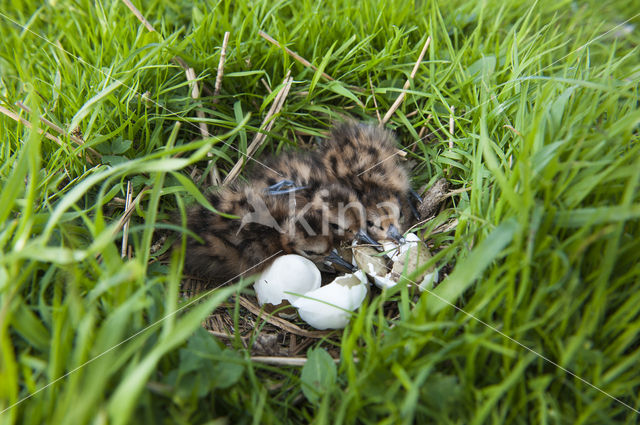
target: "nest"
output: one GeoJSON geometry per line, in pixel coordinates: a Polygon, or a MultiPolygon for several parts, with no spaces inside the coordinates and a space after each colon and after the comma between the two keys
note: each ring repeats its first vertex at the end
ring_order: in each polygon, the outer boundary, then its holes
{"type": "MultiPolygon", "coordinates": [[[[306,360],[305,351],[312,345],[320,345],[335,359],[340,359],[340,340],[342,336],[342,330],[317,331],[299,319],[296,314],[281,314],[282,312],[269,312],[260,307],[255,296],[249,295],[236,295],[215,309],[202,324],[205,329],[230,348],[238,337],[244,348],[251,353],[252,358],[267,363],[287,365],[301,364],[306,360]],[[239,317],[237,329],[234,323],[234,310],[239,308],[239,317]]],[[[431,187],[424,195],[423,201],[418,209],[423,217],[428,220],[437,212],[451,192],[447,192],[448,187],[443,178],[431,187]]],[[[210,282],[192,277],[183,280],[180,294],[183,299],[190,299],[210,289],[210,282]]],[[[396,302],[389,301],[384,304],[384,315],[390,322],[399,318],[399,310],[396,302]]],[[[326,273],[322,273],[324,284],[333,278],[326,273]]],[[[446,265],[442,269],[444,277],[450,269],[446,265]]],[[[447,232],[456,226],[454,225],[442,230],[447,232]]]]}

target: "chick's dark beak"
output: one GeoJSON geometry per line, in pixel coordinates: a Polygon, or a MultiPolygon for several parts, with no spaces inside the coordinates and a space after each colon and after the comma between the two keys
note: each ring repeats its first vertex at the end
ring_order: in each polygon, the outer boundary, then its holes
{"type": "Polygon", "coordinates": [[[361,229],[356,233],[356,240],[361,243],[368,244],[370,245],[380,252],[382,252],[383,248],[381,244],[372,238],[365,230],[361,229]]]}
{"type": "Polygon", "coordinates": [[[336,249],[333,249],[329,255],[325,258],[325,262],[329,263],[330,265],[334,265],[347,270],[352,273],[353,273],[359,269],[352,264],[348,262],[340,256],[336,249]]]}
{"type": "Polygon", "coordinates": [[[393,225],[390,225],[388,230],[387,233],[388,236],[400,244],[404,244],[406,242],[404,237],[403,236],[396,227],[392,224],[393,225]]]}

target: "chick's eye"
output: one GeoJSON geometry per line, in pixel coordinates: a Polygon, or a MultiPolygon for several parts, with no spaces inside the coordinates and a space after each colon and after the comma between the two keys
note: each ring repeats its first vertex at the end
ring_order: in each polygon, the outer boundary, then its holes
{"type": "Polygon", "coordinates": [[[367,227],[369,228],[382,229],[384,228],[380,225],[377,225],[373,222],[369,220],[367,222],[367,227]]]}
{"type": "Polygon", "coordinates": [[[335,223],[329,223],[330,227],[334,230],[338,230],[341,228],[335,223]]]}

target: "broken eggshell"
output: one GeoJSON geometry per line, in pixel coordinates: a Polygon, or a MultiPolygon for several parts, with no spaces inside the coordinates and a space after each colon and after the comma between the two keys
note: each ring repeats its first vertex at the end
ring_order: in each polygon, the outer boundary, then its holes
{"type": "Polygon", "coordinates": [[[308,292],[303,296],[292,302],[293,306],[297,308],[299,316],[307,323],[317,329],[341,329],[347,326],[350,319],[350,312],[356,310],[362,303],[367,293],[366,275],[359,269],[354,273],[337,277],[333,282],[318,289],[308,292]]]}
{"type": "MultiPolygon", "coordinates": [[[[370,246],[366,246],[358,245],[354,242],[352,246],[353,256],[353,264],[357,266],[367,274],[374,282],[374,284],[380,288],[388,288],[394,286],[397,282],[391,279],[389,260],[389,255],[382,255],[377,250],[370,246]]],[[[385,251],[389,251],[395,249],[397,250],[396,245],[390,241],[385,241],[382,243],[385,251]]]]}
{"type": "Polygon", "coordinates": [[[388,263],[388,259],[371,246],[365,245],[358,245],[355,241],[352,247],[353,259],[351,263],[358,267],[370,276],[381,276],[385,274],[389,271],[388,263]]]}
{"type": "MultiPolygon", "coordinates": [[[[392,269],[389,278],[396,282],[399,281],[406,267],[407,276],[414,272],[422,265],[429,261],[432,257],[426,245],[421,243],[408,243],[400,247],[399,253],[395,256],[392,269]]],[[[416,277],[409,285],[417,284],[420,291],[433,288],[434,285],[438,278],[438,271],[432,267],[416,277]]]]}
{"type": "Polygon", "coordinates": [[[397,244],[391,241],[383,241],[382,245],[384,250],[389,258],[394,262],[398,260],[400,256],[404,255],[411,247],[416,247],[421,241],[417,235],[413,233],[410,233],[405,236],[405,243],[398,246],[397,244]]]}
{"type": "MultiPolygon", "coordinates": [[[[407,274],[411,274],[421,265],[428,261],[431,257],[428,249],[416,234],[410,233],[405,236],[406,242],[398,246],[393,241],[382,241],[383,248],[387,256],[391,259],[392,265],[391,270],[387,267],[377,268],[370,263],[377,263],[385,257],[374,256],[369,252],[362,251],[360,256],[356,253],[356,246],[354,249],[354,256],[360,260],[358,264],[373,280],[375,285],[382,289],[392,287],[396,285],[405,269],[405,264],[407,264],[407,274]]],[[[431,269],[416,278],[416,282],[420,290],[430,289],[438,278],[438,274],[437,270],[431,269]]],[[[359,251],[362,247],[357,247],[359,251]]]]}
{"type": "Polygon", "coordinates": [[[320,271],[313,262],[306,258],[295,254],[290,254],[276,258],[272,264],[264,271],[260,277],[254,284],[254,289],[260,305],[269,304],[277,306],[286,301],[292,304],[300,295],[320,288],[321,284],[321,278],[320,271]]]}

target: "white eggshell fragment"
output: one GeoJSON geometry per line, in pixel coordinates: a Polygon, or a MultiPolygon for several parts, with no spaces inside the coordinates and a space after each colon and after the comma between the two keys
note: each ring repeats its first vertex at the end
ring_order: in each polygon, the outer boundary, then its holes
{"type": "Polygon", "coordinates": [[[434,271],[425,275],[422,281],[419,285],[418,287],[420,291],[423,291],[428,289],[432,289],[436,286],[435,285],[439,278],[438,270],[434,270],[434,271]]]}
{"type": "MultiPolygon", "coordinates": [[[[394,261],[391,273],[388,277],[397,282],[404,271],[406,266],[407,274],[410,274],[419,268],[418,267],[430,260],[431,255],[427,246],[421,242],[417,235],[411,233],[406,236],[407,242],[399,247],[398,252],[393,258],[394,261]]],[[[421,291],[431,288],[438,278],[437,270],[432,268],[416,278],[416,284],[421,291]]]]}
{"type": "Polygon", "coordinates": [[[318,289],[321,285],[321,276],[320,272],[315,264],[307,258],[293,254],[278,257],[262,274],[258,280],[254,283],[254,288],[260,305],[267,304],[278,305],[285,300],[292,304],[302,294],[318,289]]]}
{"type": "MultiPolygon", "coordinates": [[[[406,242],[398,246],[393,241],[382,241],[384,251],[391,260],[391,270],[386,273],[378,269],[373,273],[367,268],[360,265],[368,274],[373,280],[375,285],[382,289],[386,288],[390,288],[396,285],[402,274],[407,263],[407,271],[409,275],[421,265],[428,261],[431,257],[429,250],[416,234],[410,233],[405,236],[406,242]]],[[[423,290],[432,288],[438,277],[437,270],[431,269],[418,278],[418,289],[423,290]]],[[[354,256],[357,256],[357,254],[354,247],[354,256]]]]}
{"type": "Polygon", "coordinates": [[[367,294],[366,276],[359,270],[354,273],[337,277],[333,282],[318,289],[308,292],[303,296],[292,302],[293,306],[297,308],[300,316],[305,322],[317,329],[341,329],[347,326],[350,319],[349,311],[354,311],[361,305],[367,294]]]}
{"type": "Polygon", "coordinates": [[[383,251],[389,258],[393,258],[396,254],[397,255],[398,250],[398,246],[397,243],[389,240],[385,240],[381,242],[381,243],[383,247],[383,251]]]}
{"type": "Polygon", "coordinates": [[[397,281],[393,280],[391,276],[392,276],[390,272],[384,276],[378,276],[376,275],[372,276],[374,283],[377,287],[381,289],[390,288],[396,285],[397,281]]]}

